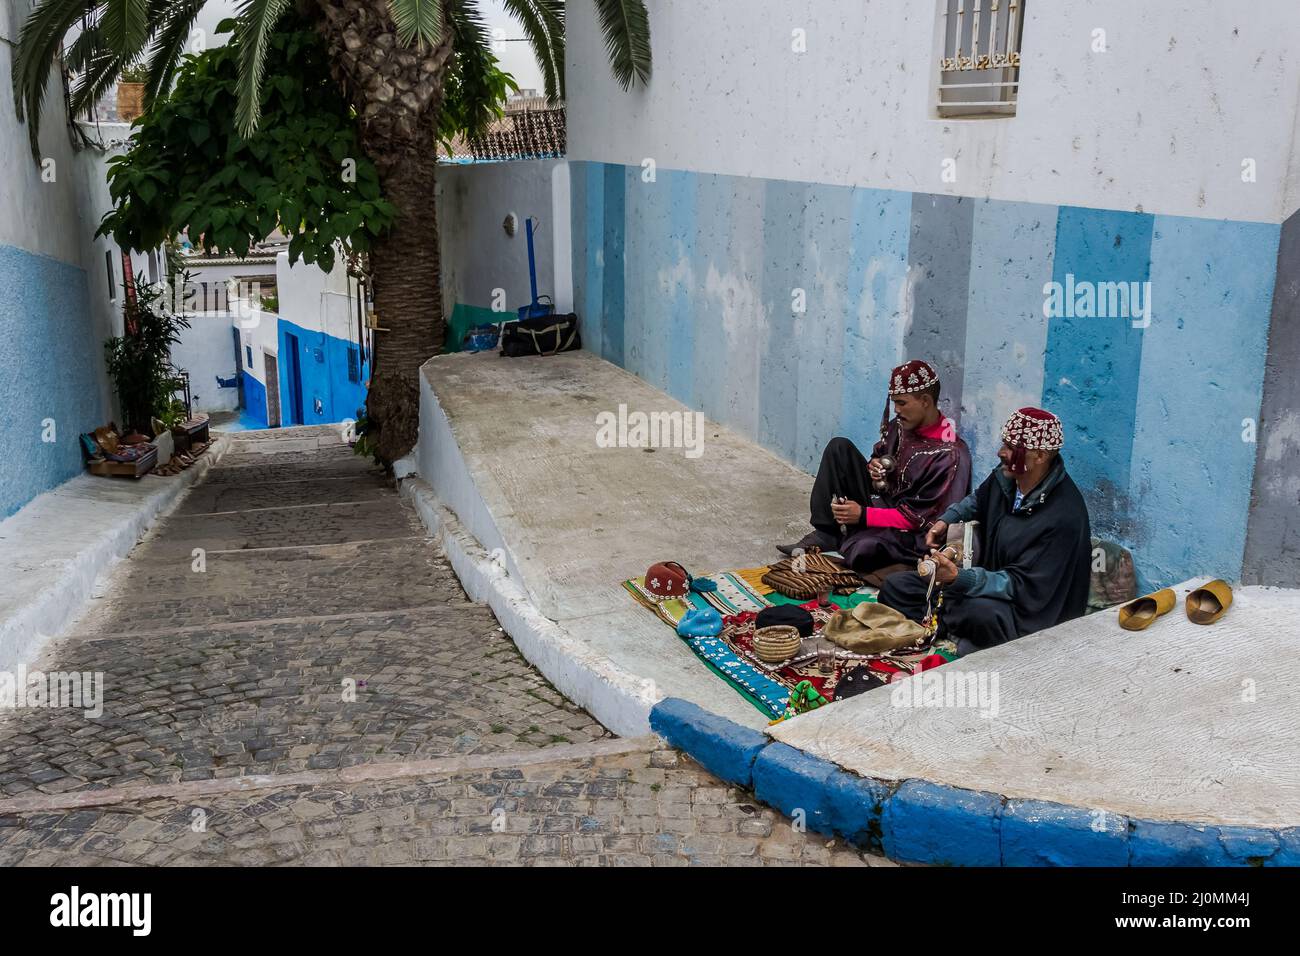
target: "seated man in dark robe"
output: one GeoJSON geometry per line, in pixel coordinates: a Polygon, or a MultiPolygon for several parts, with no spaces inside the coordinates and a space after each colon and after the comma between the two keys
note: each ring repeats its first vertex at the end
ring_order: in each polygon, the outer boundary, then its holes
{"type": "Polygon", "coordinates": [[[881,440],[875,444],[870,462],[848,438],[834,438],[826,446],[813,488],[810,503],[812,531],[796,544],[777,546],[785,554],[816,549],[839,552],[851,568],[864,576],[893,565],[915,563],[926,551],[925,534],[940,513],[966,496],[970,487],[970,457],[968,447],[938,408],[940,384],[937,372],[926,362],[914,360],[893,369],[881,426],[881,440]],[[891,401],[896,417],[888,420],[891,401]]]}
{"type": "MultiPolygon", "coordinates": [[[[1083,615],[1086,608],[1090,582],[1091,544],[1089,517],[1083,497],[1068,474],[1058,450],[1064,445],[1061,423],[1053,414],[1036,408],[1024,408],[1014,413],[1002,430],[1001,462],[974,493],[944,512],[930,527],[926,542],[934,549],[944,546],[949,523],[977,520],[975,555],[977,566],[962,569],[938,550],[930,552],[936,564],[934,600],[943,590],[943,603],[938,612],[939,636],[956,640],[960,654],[997,645],[1083,615]]],[[[890,575],[880,590],[879,601],[920,622],[927,611],[928,578],[911,571],[890,575]]]]}

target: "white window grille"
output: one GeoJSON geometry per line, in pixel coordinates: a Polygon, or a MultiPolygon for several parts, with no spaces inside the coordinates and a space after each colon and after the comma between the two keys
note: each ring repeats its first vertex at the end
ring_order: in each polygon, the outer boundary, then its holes
{"type": "Polygon", "coordinates": [[[1024,0],[939,0],[945,7],[943,57],[941,61],[938,104],[939,115],[946,117],[1010,116],[1015,114],[1018,96],[1024,0]]]}

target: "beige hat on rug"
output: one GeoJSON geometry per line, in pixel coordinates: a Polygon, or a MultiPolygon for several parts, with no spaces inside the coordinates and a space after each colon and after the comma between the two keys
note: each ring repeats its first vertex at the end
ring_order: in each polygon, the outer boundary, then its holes
{"type": "Polygon", "coordinates": [[[926,638],[929,633],[920,624],[907,618],[897,610],[876,602],[863,602],[853,608],[836,612],[826,624],[823,633],[826,638],[851,652],[865,654],[883,653],[912,645],[926,638]]]}

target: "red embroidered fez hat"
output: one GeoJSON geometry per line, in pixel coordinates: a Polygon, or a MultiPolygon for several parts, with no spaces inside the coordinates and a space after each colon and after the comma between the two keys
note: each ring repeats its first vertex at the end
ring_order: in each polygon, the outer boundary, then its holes
{"type": "Polygon", "coordinates": [[[1058,417],[1044,409],[1025,407],[1014,412],[1004,425],[1001,433],[1002,441],[1014,450],[1010,466],[1013,473],[1022,474],[1026,471],[1025,454],[1026,450],[1059,450],[1064,444],[1063,427],[1058,417]]]}

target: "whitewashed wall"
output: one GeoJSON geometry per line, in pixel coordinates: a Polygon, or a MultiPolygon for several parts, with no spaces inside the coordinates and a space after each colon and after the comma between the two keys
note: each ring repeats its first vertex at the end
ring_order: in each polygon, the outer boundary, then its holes
{"type": "MultiPolygon", "coordinates": [[[[27,128],[17,120],[10,77],[14,47],[1,41],[0,64],[4,77],[4,91],[0,98],[0,166],[5,171],[0,178],[0,243],[81,266],[86,255],[85,238],[80,232],[81,217],[73,152],[64,115],[61,88],[57,81],[51,82],[45,97],[45,118],[40,139],[40,156],[47,163],[43,168],[32,160],[27,128]]],[[[31,9],[25,0],[0,0],[0,35],[16,43],[23,20],[31,9]]]]}
{"type": "Polygon", "coordinates": [[[344,322],[348,312],[346,305],[340,306],[339,301],[346,301],[348,286],[346,266],[341,256],[336,259],[333,270],[327,273],[316,265],[300,261],[290,265],[287,251],[278,255],[275,269],[280,317],[305,329],[323,331],[334,337],[356,339],[355,316],[351,316],[352,326],[344,322]]]}
{"type": "Polygon", "coordinates": [[[611,79],[596,19],[586,11],[570,16],[568,50],[569,158],[638,166],[648,157],[664,168],[776,179],[1248,221],[1281,222],[1300,205],[1297,161],[1293,155],[1300,101],[1300,5],[1294,1],[1148,0],[1026,0],[1020,104],[1014,119],[940,120],[935,108],[942,0],[647,0],[653,34],[654,78],[649,88],[623,93],[611,79]],[[1256,162],[1257,182],[1242,182],[1242,160],[1256,162]],[[792,52],[794,30],[805,30],[807,53],[792,52]],[[944,182],[942,162],[956,160],[957,182],[944,182]],[[1106,52],[1093,52],[1094,30],[1105,30],[1106,52]]]}
{"type": "Polygon", "coordinates": [[[505,311],[513,311],[531,301],[525,221],[529,216],[539,220],[534,241],[539,294],[552,296],[560,312],[572,309],[572,281],[570,265],[570,212],[567,163],[555,160],[526,160],[509,162],[441,166],[438,171],[438,209],[441,246],[444,310],[449,314],[456,303],[492,308],[494,289],[505,290],[505,311]],[[514,212],[518,225],[514,236],[507,235],[502,222],[514,212]]]}
{"type": "MultiPolygon", "coordinates": [[[[80,240],[89,293],[89,302],[98,326],[107,334],[120,335],[123,330],[123,274],[120,248],[111,236],[98,237],[94,235],[102,219],[113,207],[107,177],[109,160],[123,152],[129,129],[128,124],[83,124],[82,128],[90,139],[100,146],[79,150],[74,157],[73,166],[78,194],[79,221],[75,230],[66,230],[80,240]],[[112,258],[114,279],[110,295],[106,255],[112,258]]],[[[131,253],[132,266],[137,283],[149,279],[147,253],[131,253]]],[[[47,232],[64,232],[46,227],[47,232]]]]}
{"type": "Polygon", "coordinates": [[[245,369],[261,383],[266,384],[265,352],[278,357],[278,315],[244,303],[241,308],[230,313],[222,313],[227,321],[240,330],[241,338],[241,347],[250,346],[252,350],[252,365],[247,365],[247,353],[244,357],[245,369]]]}
{"type": "Polygon", "coordinates": [[[190,316],[191,328],[183,333],[181,343],[172,349],[173,363],[189,373],[193,403],[196,411],[212,412],[238,409],[238,387],[220,388],[216,380],[218,376],[228,381],[236,376],[235,354],[231,318],[228,313],[198,313],[190,316]]]}

